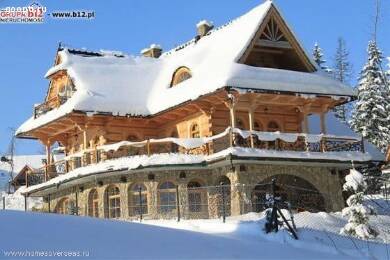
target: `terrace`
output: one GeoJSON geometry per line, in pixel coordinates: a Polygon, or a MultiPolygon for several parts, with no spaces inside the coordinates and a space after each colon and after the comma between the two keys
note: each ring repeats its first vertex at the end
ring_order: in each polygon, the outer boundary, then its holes
{"type": "MultiPolygon", "coordinates": [[[[176,138],[150,139],[138,142],[125,141],[98,146],[94,149],[86,149],[67,156],[62,160],[48,163],[40,170],[43,174],[39,180],[34,180],[34,184],[45,182],[60,175],[66,174],[77,169],[89,166],[98,166],[103,164],[103,162],[115,161],[117,159],[124,159],[129,160],[139,158],[167,155],[167,154],[180,156],[193,155],[198,161],[208,161],[229,154],[239,156],[280,159],[282,160],[287,158],[294,159],[340,161],[350,161],[350,156],[354,156],[354,160],[359,161],[359,155],[364,159],[365,151],[363,139],[349,136],[338,136],[321,134],[317,135],[301,133],[292,133],[249,131],[229,127],[223,132],[214,136],[198,138],[176,138]]],[[[183,163],[179,158],[176,164],[183,163]]],[[[27,183],[27,187],[32,184],[27,183]]]]}

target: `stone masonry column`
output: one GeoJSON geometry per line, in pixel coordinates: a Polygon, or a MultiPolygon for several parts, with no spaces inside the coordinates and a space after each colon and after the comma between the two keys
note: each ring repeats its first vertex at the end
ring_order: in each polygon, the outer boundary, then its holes
{"type": "Polygon", "coordinates": [[[119,183],[118,186],[120,190],[120,195],[121,219],[128,219],[129,217],[129,209],[128,204],[129,206],[128,195],[128,184],[126,183],[119,183]]]}
{"type": "Polygon", "coordinates": [[[158,186],[158,182],[153,180],[154,181],[151,181],[145,182],[148,192],[147,196],[148,206],[148,216],[149,214],[151,218],[156,218],[158,215],[158,194],[157,190],[158,186]]]}
{"type": "Polygon", "coordinates": [[[231,183],[231,199],[230,197],[231,207],[230,205],[231,210],[230,215],[232,216],[236,216],[241,214],[241,196],[240,191],[238,186],[237,186],[239,183],[238,173],[236,169],[238,167],[233,167],[235,168],[233,171],[229,172],[226,174],[229,179],[230,179],[231,183]]]}

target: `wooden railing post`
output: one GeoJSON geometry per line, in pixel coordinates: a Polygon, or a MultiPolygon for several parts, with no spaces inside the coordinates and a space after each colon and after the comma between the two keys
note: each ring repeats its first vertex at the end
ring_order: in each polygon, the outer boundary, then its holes
{"type": "Polygon", "coordinates": [[[150,139],[148,139],[147,142],[147,154],[149,158],[151,154],[150,143],[150,139]]]}
{"type": "Polygon", "coordinates": [[[253,136],[254,124],[254,115],[252,107],[251,109],[250,107],[248,111],[249,121],[250,138],[250,142],[251,148],[254,148],[254,140],[253,136]]]}

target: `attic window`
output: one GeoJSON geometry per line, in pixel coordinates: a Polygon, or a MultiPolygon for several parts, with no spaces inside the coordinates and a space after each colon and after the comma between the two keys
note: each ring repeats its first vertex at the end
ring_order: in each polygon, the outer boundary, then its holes
{"type": "Polygon", "coordinates": [[[174,73],[172,77],[172,81],[171,82],[170,87],[172,87],[192,77],[191,72],[187,67],[179,67],[174,73]]]}

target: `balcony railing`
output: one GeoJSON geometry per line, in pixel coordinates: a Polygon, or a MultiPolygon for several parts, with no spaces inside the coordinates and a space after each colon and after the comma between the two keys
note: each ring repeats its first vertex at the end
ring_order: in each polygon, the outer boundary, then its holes
{"type": "Polygon", "coordinates": [[[64,174],[71,170],[81,167],[107,160],[138,155],[145,155],[150,156],[154,154],[170,153],[202,155],[208,155],[222,151],[230,147],[239,147],[273,151],[288,151],[324,153],[329,152],[364,152],[364,144],[362,140],[358,138],[345,136],[322,135],[315,135],[300,133],[290,133],[247,131],[236,129],[227,128],[224,132],[214,136],[199,138],[173,138],[153,139],[136,142],[124,141],[116,143],[99,146],[95,148],[77,152],[68,156],[63,160],[45,166],[42,170],[45,174],[45,180],[64,174]]]}
{"type": "Polygon", "coordinates": [[[42,115],[58,107],[66,102],[68,98],[66,96],[62,96],[58,95],[48,100],[41,104],[34,106],[34,118],[37,118],[42,115]]]}

